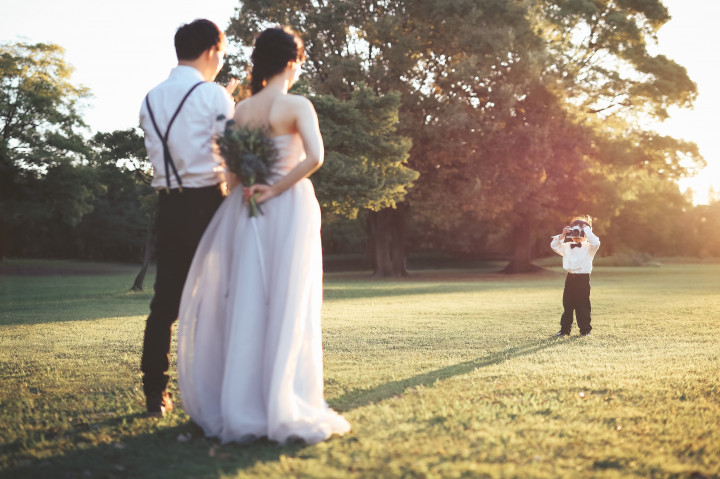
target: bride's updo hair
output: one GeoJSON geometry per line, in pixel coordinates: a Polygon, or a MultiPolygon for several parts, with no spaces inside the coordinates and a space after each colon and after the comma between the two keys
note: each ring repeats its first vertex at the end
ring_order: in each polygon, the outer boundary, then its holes
{"type": "Polygon", "coordinates": [[[301,38],[291,29],[287,27],[277,27],[264,30],[256,37],[254,49],[251,56],[253,65],[251,73],[251,88],[253,95],[263,88],[265,81],[284,70],[290,61],[296,61],[301,62],[305,60],[304,44],[301,38]]]}

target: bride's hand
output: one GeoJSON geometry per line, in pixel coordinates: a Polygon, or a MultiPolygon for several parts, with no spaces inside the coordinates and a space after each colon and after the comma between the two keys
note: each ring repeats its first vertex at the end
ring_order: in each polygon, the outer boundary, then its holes
{"type": "Polygon", "coordinates": [[[228,83],[225,87],[228,93],[232,96],[233,92],[235,91],[239,84],[239,80],[236,78],[231,78],[228,83]]]}
{"type": "Polygon", "coordinates": [[[257,204],[260,204],[275,196],[275,193],[270,185],[262,184],[257,184],[249,187],[245,187],[243,191],[243,197],[245,202],[248,202],[253,195],[256,195],[255,200],[257,204]]]}

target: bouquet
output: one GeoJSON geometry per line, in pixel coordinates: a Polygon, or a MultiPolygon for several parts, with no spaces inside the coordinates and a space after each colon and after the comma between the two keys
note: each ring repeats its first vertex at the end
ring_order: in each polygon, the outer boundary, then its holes
{"type": "MultiPolygon", "coordinates": [[[[251,186],[255,184],[267,184],[269,179],[278,160],[278,153],[274,143],[264,128],[237,127],[234,120],[229,120],[226,124],[224,133],[217,138],[217,143],[221,154],[224,158],[228,169],[239,178],[243,186],[251,186]]],[[[249,199],[250,218],[262,213],[256,201],[257,193],[249,199]]]]}

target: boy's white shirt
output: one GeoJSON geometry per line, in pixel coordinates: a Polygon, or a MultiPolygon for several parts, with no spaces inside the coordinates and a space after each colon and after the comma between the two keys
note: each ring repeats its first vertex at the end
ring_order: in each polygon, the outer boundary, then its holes
{"type": "Polygon", "coordinates": [[[570,273],[577,274],[590,274],[592,270],[592,264],[594,257],[600,246],[600,239],[594,234],[589,226],[584,226],[583,230],[587,239],[580,242],[581,247],[572,248],[571,245],[576,244],[575,241],[566,243],[560,240],[561,234],[554,236],[551,242],[551,247],[555,252],[563,257],[563,268],[570,273]]]}

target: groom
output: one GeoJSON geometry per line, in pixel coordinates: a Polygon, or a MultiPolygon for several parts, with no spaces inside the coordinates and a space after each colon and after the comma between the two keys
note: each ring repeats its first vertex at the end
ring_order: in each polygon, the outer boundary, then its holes
{"type": "MultiPolygon", "coordinates": [[[[145,133],[145,144],[154,172],[152,184],[158,191],[156,255],[157,271],[153,297],[146,325],[141,366],[148,417],[161,417],[174,407],[167,390],[172,324],[177,318],[182,289],[198,242],[223,198],[224,162],[213,147],[215,135],[222,133],[227,119],[233,116],[234,104],[226,89],[212,82],[223,65],[226,41],[224,33],[210,20],[199,19],[178,28],[174,40],[179,65],[171,71],[169,78],[151,90],[143,101],[140,113],[140,124],[145,133]]],[[[236,87],[233,80],[227,89],[236,87]]]]}

